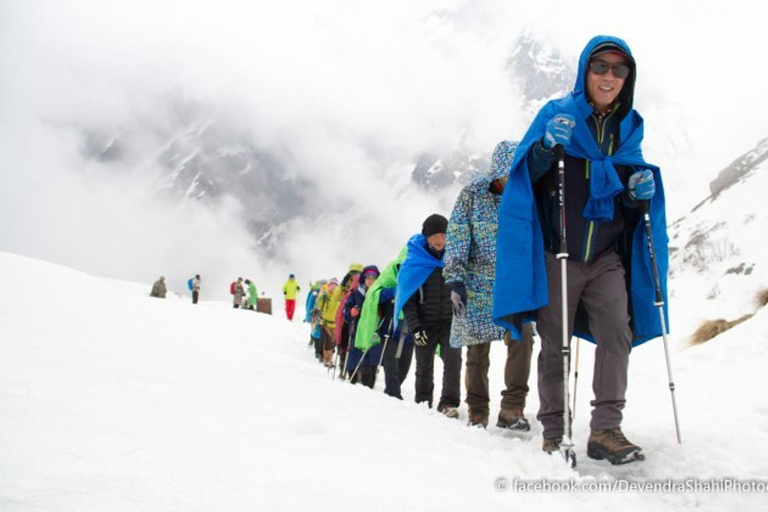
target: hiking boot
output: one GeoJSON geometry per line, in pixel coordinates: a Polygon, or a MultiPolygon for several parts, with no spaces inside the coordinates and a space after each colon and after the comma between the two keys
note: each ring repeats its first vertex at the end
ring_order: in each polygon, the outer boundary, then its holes
{"type": "Polygon", "coordinates": [[[606,459],[613,465],[625,464],[631,462],[644,460],[644,456],[641,452],[641,448],[627,440],[620,428],[605,430],[592,430],[589,439],[587,449],[587,455],[591,458],[598,460],[606,459]]]}
{"type": "Polygon", "coordinates": [[[542,450],[547,453],[550,454],[558,451],[562,442],[562,437],[548,438],[543,438],[542,450]]]}
{"type": "Polygon", "coordinates": [[[519,408],[515,408],[513,409],[502,409],[499,414],[497,423],[497,427],[516,431],[525,432],[530,431],[530,425],[527,419],[524,417],[523,410],[519,408]]]}
{"type": "Polygon", "coordinates": [[[438,412],[441,413],[447,417],[453,419],[459,419],[459,413],[458,408],[447,404],[445,405],[440,405],[438,408],[438,412]]]}
{"type": "Polygon", "coordinates": [[[489,412],[477,412],[469,411],[468,426],[473,427],[481,427],[485,429],[487,427],[489,420],[489,412]]]}

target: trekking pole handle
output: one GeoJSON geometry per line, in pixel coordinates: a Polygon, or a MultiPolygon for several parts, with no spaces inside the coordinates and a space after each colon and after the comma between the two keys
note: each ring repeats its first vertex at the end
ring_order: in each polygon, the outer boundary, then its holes
{"type": "Polygon", "coordinates": [[[559,216],[559,251],[558,258],[568,258],[567,249],[566,216],[565,203],[565,165],[564,158],[565,154],[563,144],[558,144],[554,146],[554,153],[557,160],[558,173],[557,176],[557,201],[559,216]]]}

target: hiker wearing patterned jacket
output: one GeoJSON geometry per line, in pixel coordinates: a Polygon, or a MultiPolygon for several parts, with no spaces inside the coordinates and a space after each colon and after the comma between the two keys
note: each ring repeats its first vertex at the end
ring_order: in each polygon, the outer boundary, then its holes
{"type": "Polygon", "coordinates": [[[533,339],[530,323],[523,326],[522,340],[516,341],[504,335],[504,329],[495,325],[492,316],[498,213],[501,196],[517,146],[516,142],[502,141],[494,149],[490,169],[476,172],[469,184],[462,189],[453,209],[447,231],[444,278],[452,290],[451,297],[455,304],[450,337],[452,347],[467,347],[465,380],[470,426],[487,427],[489,415],[489,383],[488,376],[491,342],[504,338],[508,349],[504,375],[505,388],[502,392],[501,408],[496,426],[517,431],[529,431],[530,426],[523,413],[527,395],[533,339]]]}
{"type": "Polygon", "coordinates": [[[242,277],[238,277],[237,281],[234,284],[233,304],[233,308],[237,309],[243,306],[243,300],[245,296],[245,289],[242,277]]]}
{"type": "Polygon", "coordinates": [[[437,410],[448,417],[457,419],[459,415],[458,409],[460,402],[461,348],[451,348],[449,341],[452,315],[451,289],[446,285],[443,275],[443,259],[445,248],[445,234],[449,220],[438,214],[433,214],[424,221],[421,234],[413,236],[408,242],[408,252],[398,274],[394,317],[398,318],[401,310],[404,314],[408,328],[412,334],[415,347],[416,366],[415,399],[417,403],[426,402],[432,407],[434,384],[434,358],[438,345],[443,363],[443,377],[442,390],[437,410]]]}
{"type": "Polygon", "coordinates": [[[587,445],[587,456],[620,464],[644,459],[641,448],[625,438],[621,426],[628,379],[628,366],[631,347],[662,335],[646,234],[641,222],[642,202],[648,205],[665,306],[668,257],[664,196],[660,171],[642,157],[643,119],[633,108],[637,65],[626,42],[616,37],[597,36],[588,43],[581,54],[574,91],[564,98],[548,102],[539,113],[518,147],[500,207],[494,304],[494,322],[514,330],[516,316],[535,309],[542,346],[538,361],[539,418],[543,427],[543,450],[550,453],[560,448],[564,433],[564,364],[562,324],[562,293],[566,293],[568,332],[596,343],[593,389],[591,432],[587,445]],[[565,202],[564,220],[567,227],[567,247],[560,247],[557,184],[556,146],[564,148],[565,202]],[[566,262],[567,290],[561,290],[561,263],[566,262]]]}

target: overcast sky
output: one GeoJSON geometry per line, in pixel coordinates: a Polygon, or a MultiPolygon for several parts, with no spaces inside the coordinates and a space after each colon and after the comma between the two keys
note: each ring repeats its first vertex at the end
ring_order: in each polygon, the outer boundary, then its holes
{"type": "Polygon", "coordinates": [[[708,181],[725,165],[768,135],[762,99],[768,72],[763,64],[768,38],[753,3],[734,1],[705,9],[700,2],[606,2],[404,1],[159,1],[145,2],[0,0],[0,240],[0,249],[64,263],[97,274],[148,282],[163,272],[178,290],[191,272],[207,273],[223,295],[232,274],[250,274],[274,296],[289,270],[306,279],[341,274],[349,260],[385,265],[430,212],[449,214],[456,189],[439,198],[410,186],[408,161],[379,161],[363,148],[377,147],[385,155],[411,155],[434,148],[454,147],[469,130],[479,146],[489,152],[500,139],[520,139],[527,128],[517,92],[505,73],[504,64],[516,36],[525,30],[575,60],[588,39],[598,33],[619,35],[631,45],[639,67],[635,107],[647,118],[645,157],[662,167],[669,187],[670,217],[679,216],[706,195],[708,181]],[[169,93],[198,100],[220,109],[228,122],[243,123],[264,148],[289,147],[294,171],[319,183],[319,191],[330,201],[352,198],[365,221],[350,228],[342,215],[323,218],[323,231],[306,221],[284,226],[289,248],[279,261],[262,261],[238,215],[242,205],[227,201],[215,211],[197,204],[171,204],[156,197],[157,170],[150,156],[120,173],[107,176],[81,157],[82,130],[94,126],[117,126],[154,110],[158,97],[169,93]]]}

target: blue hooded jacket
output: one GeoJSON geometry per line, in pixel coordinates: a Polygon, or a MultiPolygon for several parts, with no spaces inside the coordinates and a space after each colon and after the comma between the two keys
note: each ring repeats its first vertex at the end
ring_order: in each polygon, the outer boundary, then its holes
{"type": "MultiPolygon", "coordinates": [[[[543,239],[527,164],[528,154],[544,136],[547,122],[555,115],[565,113],[572,115],[576,120],[571,142],[565,149],[568,155],[589,160],[591,170],[590,197],[582,213],[585,219],[599,221],[613,218],[615,197],[624,190],[613,166],[617,164],[653,170],[656,192],[649,205],[656,256],[665,304],[664,313],[667,318],[667,296],[668,242],[663,185],[659,168],[645,162],[642,155],[643,119],[632,107],[636,66],[631,60],[632,73],[625,83],[619,99],[621,103],[620,145],[613,155],[603,155],[585,120],[594,112],[586,96],[586,76],[590,56],[599,45],[612,44],[621,48],[631,58],[631,52],[624,40],[609,36],[596,36],[586,46],[581,55],[574,90],[566,97],[548,102],[539,112],[517,149],[500,205],[493,315],[496,324],[509,329],[516,340],[520,337],[518,317],[548,304],[548,296],[543,239]]],[[[631,277],[629,292],[634,339],[633,346],[662,335],[658,308],[654,305],[655,289],[645,228],[640,224],[625,229],[634,229],[630,254],[623,255],[631,277]]],[[[573,332],[577,336],[594,341],[589,332],[573,332]]]]}
{"type": "Polygon", "coordinates": [[[408,251],[398,274],[395,301],[394,318],[400,318],[403,307],[410,298],[428,278],[436,268],[441,268],[445,265],[443,259],[437,259],[427,251],[427,240],[421,233],[411,237],[407,244],[408,251]]]}
{"type": "MultiPolygon", "coordinates": [[[[305,316],[305,322],[310,323],[311,321],[311,313],[315,306],[318,295],[318,290],[313,288],[308,295],[305,304],[306,315],[305,316]]],[[[312,338],[316,340],[320,339],[321,335],[321,328],[319,323],[314,325],[314,326],[310,334],[312,338]]]]}

